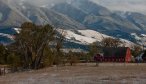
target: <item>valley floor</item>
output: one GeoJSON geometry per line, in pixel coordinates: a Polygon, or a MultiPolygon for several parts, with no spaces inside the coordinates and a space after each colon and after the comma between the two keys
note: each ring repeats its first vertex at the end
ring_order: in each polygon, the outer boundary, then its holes
{"type": "Polygon", "coordinates": [[[79,64],[75,66],[56,67],[52,67],[46,68],[41,70],[24,72],[9,74],[0,77],[0,84],[145,84],[146,82],[146,64],[131,64],[114,63],[105,63],[99,64],[98,68],[94,63],[89,64],[89,63],[87,64],[79,64]]]}

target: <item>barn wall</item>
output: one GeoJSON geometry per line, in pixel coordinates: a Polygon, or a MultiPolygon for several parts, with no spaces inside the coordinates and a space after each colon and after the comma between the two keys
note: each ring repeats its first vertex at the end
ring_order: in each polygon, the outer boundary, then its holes
{"type": "Polygon", "coordinates": [[[128,63],[131,62],[131,57],[132,59],[131,55],[131,51],[130,48],[126,47],[122,47],[124,48],[116,48],[118,49],[114,48],[106,48],[104,49],[104,53],[103,57],[99,57],[96,59],[100,62],[124,62],[128,63]]]}
{"type": "Polygon", "coordinates": [[[132,59],[131,55],[131,51],[130,48],[128,48],[126,54],[125,62],[129,63],[130,61],[131,63],[131,57],[132,59]]]}

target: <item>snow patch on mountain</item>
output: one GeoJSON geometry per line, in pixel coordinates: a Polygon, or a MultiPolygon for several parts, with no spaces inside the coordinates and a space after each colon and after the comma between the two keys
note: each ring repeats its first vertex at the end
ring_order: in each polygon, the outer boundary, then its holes
{"type": "Polygon", "coordinates": [[[111,37],[112,36],[108,36],[104,34],[97,32],[93,30],[78,30],[78,32],[79,32],[83,35],[87,37],[96,39],[98,41],[102,41],[103,38],[111,37]]]}
{"type": "Polygon", "coordinates": [[[8,34],[0,33],[0,36],[10,38],[8,39],[14,40],[14,36],[8,34]]]}
{"type": "Polygon", "coordinates": [[[97,41],[97,39],[89,37],[88,37],[81,35],[77,34],[70,30],[64,30],[65,34],[65,38],[70,40],[74,40],[80,42],[84,44],[90,44],[97,41]]]}
{"type": "Polygon", "coordinates": [[[19,34],[21,30],[20,28],[13,28],[16,32],[17,33],[19,34]]]}
{"type": "MultiPolygon", "coordinates": [[[[104,38],[109,38],[107,37],[115,38],[111,36],[110,36],[97,32],[93,30],[79,30],[75,31],[69,30],[63,30],[59,29],[58,31],[60,32],[64,31],[65,38],[69,41],[81,44],[89,45],[90,44],[99,41],[97,42],[101,42],[104,38]]],[[[135,44],[134,43],[125,39],[118,38],[122,41],[123,45],[120,46],[123,46],[127,47],[131,47],[135,44]]]]}
{"type": "Polygon", "coordinates": [[[145,40],[146,42],[146,34],[141,34],[131,33],[131,37],[132,36],[137,40],[141,41],[145,40]]]}
{"type": "Polygon", "coordinates": [[[146,34],[141,34],[142,37],[146,37],[146,34]]]}
{"type": "Polygon", "coordinates": [[[132,42],[127,40],[123,39],[120,38],[120,39],[123,44],[122,46],[128,47],[132,48],[134,44],[135,45],[136,44],[132,42]]]}
{"type": "Polygon", "coordinates": [[[141,36],[140,38],[136,33],[131,33],[131,36],[135,38],[137,40],[141,40],[141,36]]]}

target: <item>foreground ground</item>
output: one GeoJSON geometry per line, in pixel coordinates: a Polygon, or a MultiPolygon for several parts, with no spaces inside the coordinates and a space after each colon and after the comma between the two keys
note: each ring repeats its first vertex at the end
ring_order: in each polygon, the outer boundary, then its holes
{"type": "Polygon", "coordinates": [[[146,82],[146,64],[123,64],[105,63],[103,64],[99,64],[99,67],[96,67],[95,64],[79,64],[75,66],[56,67],[52,67],[36,71],[32,71],[17,73],[9,74],[0,77],[0,84],[145,84],[146,82]]]}

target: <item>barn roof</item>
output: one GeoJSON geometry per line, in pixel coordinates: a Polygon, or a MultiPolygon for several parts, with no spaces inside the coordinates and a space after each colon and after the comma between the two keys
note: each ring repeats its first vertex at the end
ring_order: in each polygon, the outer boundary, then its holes
{"type": "Polygon", "coordinates": [[[128,49],[130,48],[126,47],[106,47],[104,48],[103,49],[104,57],[125,57],[128,49]]]}

